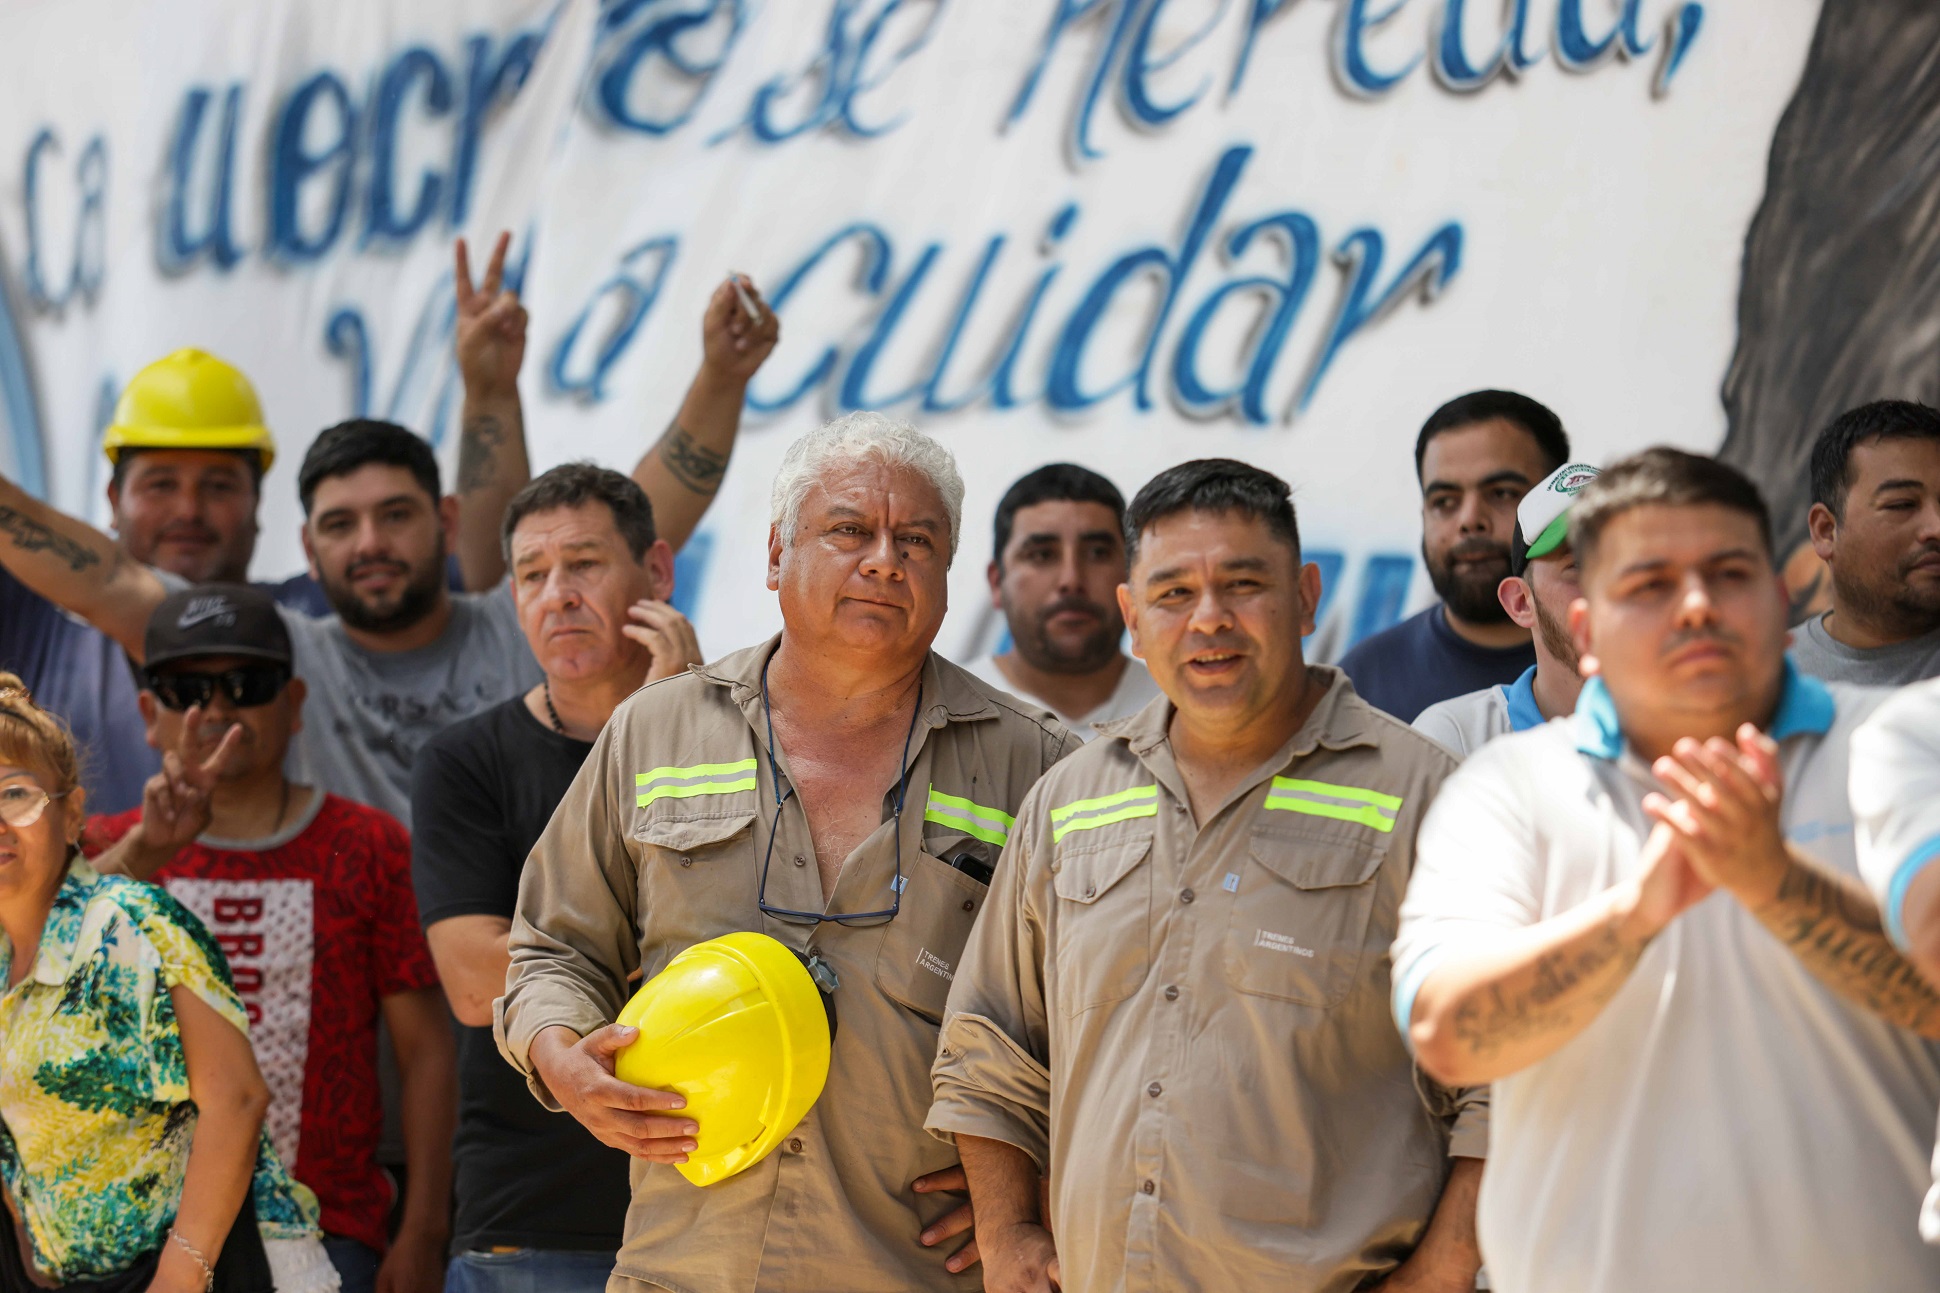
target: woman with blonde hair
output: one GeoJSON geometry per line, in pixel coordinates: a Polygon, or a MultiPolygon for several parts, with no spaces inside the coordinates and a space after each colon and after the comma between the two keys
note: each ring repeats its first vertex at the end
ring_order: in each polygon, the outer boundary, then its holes
{"type": "Polygon", "coordinates": [[[269,1096],[247,1039],[247,1020],[221,953],[200,921],[160,888],[92,871],[75,847],[85,818],[74,743],[62,721],[36,705],[17,677],[0,672],[0,1123],[0,1176],[9,1215],[0,1224],[0,1293],[56,1288],[97,1293],[326,1293],[339,1285],[320,1243],[314,1196],[289,1177],[260,1129],[269,1096]]]}

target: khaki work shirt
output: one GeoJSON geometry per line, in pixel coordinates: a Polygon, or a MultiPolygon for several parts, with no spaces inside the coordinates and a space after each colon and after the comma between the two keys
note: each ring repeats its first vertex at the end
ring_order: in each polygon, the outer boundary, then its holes
{"type": "Polygon", "coordinates": [[[1357,1289],[1399,1264],[1418,1242],[1441,1196],[1450,1156],[1486,1153],[1486,1089],[1446,1093],[1417,1073],[1389,1014],[1389,957],[1421,815],[1457,762],[1440,747],[1362,701],[1338,669],[1311,667],[1325,694],[1304,726],[1203,824],[1195,822],[1167,734],[1173,706],[1163,698],[1117,724],[1047,774],[1026,799],[949,1000],[928,1126],[945,1139],[961,1132],[1011,1143],[1049,1169],[1053,1226],[1066,1287],[1094,1292],[1258,1288],[1315,1293],[1357,1289]]]}
{"type": "MultiPolygon", "coordinates": [[[[901,829],[902,902],[895,920],[867,928],[786,924],[758,912],[757,891],[770,829],[778,830],[766,895],[770,907],[864,913],[892,906],[895,870],[892,791],[884,800],[883,825],[849,856],[825,905],[807,819],[795,796],[776,814],[760,676],[779,639],[645,687],[617,709],[530,857],[522,878],[505,996],[497,1004],[496,1034],[506,1058],[530,1077],[529,1047],[536,1033],[556,1023],[584,1035],[616,1019],[637,968],[650,978],[689,945],[738,930],[761,931],[800,951],[816,950],[838,972],[837,1029],[827,1087],[817,1104],[777,1151],[739,1175],[701,1189],[664,1164],[632,1163],[632,1194],[614,1288],[644,1286],[699,1293],[978,1289],[980,1267],[953,1276],[943,1264],[962,1241],[923,1248],[918,1234],[962,1198],[911,1193],[916,1177],[955,1164],[955,1153],[921,1131],[931,1092],[926,1080],[951,979],[987,887],[941,860],[966,852],[994,864],[1024,793],[1076,741],[1044,711],[1024,708],[933,653],[925,666],[901,829]]],[[[535,1095],[559,1108],[535,1078],[535,1095]]]]}

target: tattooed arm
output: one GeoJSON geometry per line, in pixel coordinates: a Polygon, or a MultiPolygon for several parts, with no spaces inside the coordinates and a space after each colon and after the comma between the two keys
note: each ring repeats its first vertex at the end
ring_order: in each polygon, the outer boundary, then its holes
{"type": "Polygon", "coordinates": [[[1676,802],[1661,794],[1647,799],[1645,808],[1675,832],[1696,866],[1718,886],[1727,889],[1827,987],[1894,1024],[1927,1037],[1940,1038],[1940,998],[1886,936],[1877,904],[1859,881],[1826,870],[1787,844],[1780,821],[1782,782],[1775,743],[1748,724],[1737,735],[1737,745],[1717,738],[1707,742],[1683,741],[1652,768],[1663,782],[1683,792],[1676,802]]]}
{"type": "Polygon", "coordinates": [[[1645,843],[1639,876],[1607,890],[1574,909],[1514,933],[1484,951],[1454,953],[1435,963],[1414,997],[1409,1033],[1422,1069],[1447,1086],[1479,1085],[1515,1073],[1549,1056],[1587,1027],[1622,987],[1651,941],[1678,915],[1712,891],[1696,873],[1668,828],[1658,827],[1645,843]]]}
{"type": "Polygon", "coordinates": [[[467,246],[462,238],[455,244],[456,352],[464,387],[455,489],[460,506],[457,554],[466,589],[480,591],[496,586],[506,572],[499,528],[508,502],[531,478],[517,380],[524,354],[527,317],[516,293],[503,288],[504,265],[511,235],[500,234],[480,286],[472,287],[467,246]]]}
{"type": "Polygon", "coordinates": [[[109,536],[34,499],[11,481],[0,477],[0,562],[23,584],[41,596],[88,621],[120,643],[137,662],[142,658],[144,634],[149,616],[167,592],[153,570],[127,556],[109,536]]]}
{"type": "Polygon", "coordinates": [[[780,337],[777,320],[752,286],[744,280],[743,285],[760,310],[759,323],[748,317],[732,284],[722,283],[710,299],[703,322],[703,360],[675,418],[635,467],[632,476],[652,501],[658,535],[678,552],[695,530],[721,485],[737,436],[747,384],[780,337]]]}

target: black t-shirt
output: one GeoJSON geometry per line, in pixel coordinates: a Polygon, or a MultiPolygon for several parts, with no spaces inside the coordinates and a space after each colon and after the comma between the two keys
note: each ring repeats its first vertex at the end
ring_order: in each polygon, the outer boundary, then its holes
{"type": "MultiPolygon", "coordinates": [[[[569,1114],[549,1112],[535,1100],[523,1077],[498,1054],[490,1027],[459,1027],[460,1109],[454,1149],[456,1207],[453,1253],[504,1245],[552,1250],[617,1251],[630,1194],[627,1155],[600,1143],[569,1114]]],[[[444,919],[473,913],[513,917],[523,865],[592,747],[543,726],[518,697],[443,730],[421,749],[413,778],[413,869],[420,918],[427,928],[444,919]]]]}
{"type": "Polygon", "coordinates": [[[1409,724],[1429,705],[1491,686],[1511,684],[1536,662],[1532,643],[1506,648],[1481,647],[1459,636],[1446,623],[1440,603],[1361,641],[1339,661],[1361,698],[1409,724]]]}

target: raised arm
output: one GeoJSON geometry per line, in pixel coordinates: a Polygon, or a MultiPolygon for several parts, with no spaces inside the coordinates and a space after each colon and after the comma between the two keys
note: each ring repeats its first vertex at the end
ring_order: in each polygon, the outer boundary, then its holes
{"type": "Polygon", "coordinates": [[[114,541],[98,530],[33,498],[12,481],[0,476],[0,561],[21,583],[48,600],[85,619],[117,641],[137,663],[143,658],[143,638],[150,615],[167,593],[154,571],[128,557],[114,541]]]}
{"type": "Polygon", "coordinates": [[[691,536],[718,491],[736,441],[747,384],[779,341],[779,321],[749,280],[724,281],[712,295],[703,318],[703,360],[672,423],[635,466],[632,475],[652,502],[658,535],[678,551],[691,536]],[[760,316],[753,319],[741,301],[743,291],[760,316]]]}
{"type": "Polygon", "coordinates": [[[494,587],[505,574],[499,527],[508,501],[531,478],[517,380],[525,352],[527,315],[516,293],[503,287],[504,266],[512,235],[500,233],[480,285],[473,287],[466,240],[455,242],[456,354],[464,387],[455,492],[461,504],[457,553],[466,588],[477,592],[494,587]]]}

